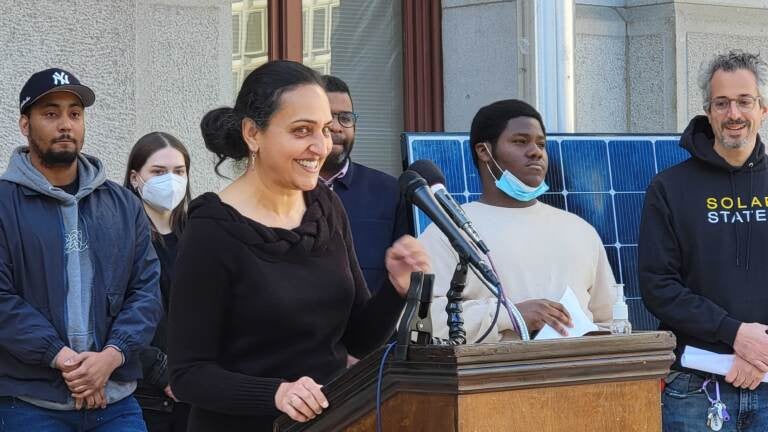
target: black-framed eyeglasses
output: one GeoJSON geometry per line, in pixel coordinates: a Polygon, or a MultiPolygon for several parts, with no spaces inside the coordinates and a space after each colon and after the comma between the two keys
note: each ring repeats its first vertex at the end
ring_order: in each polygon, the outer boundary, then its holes
{"type": "Polygon", "coordinates": [[[713,98],[705,105],[705,109],[710,107],[718,113],[722,114],[728,111],[732,102],[736,102],[737,106],[740,111],[745,113],[753,110],[756,104],[761,98],[749,95],[743,95],[736,98],[720,97],[713,98]]]}
{"type": "Polygon", "coordinates": [[[357,114],[353,112],[349,112],[343,111],[345,112],[332,113],[332,117],[337,120],[342,127],[350,128],[355,126],[358,118],[357,114]]]}

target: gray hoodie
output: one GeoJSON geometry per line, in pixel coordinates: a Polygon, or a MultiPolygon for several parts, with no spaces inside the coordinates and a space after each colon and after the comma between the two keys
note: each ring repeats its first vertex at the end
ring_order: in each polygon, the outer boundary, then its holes
{"type": "MultiPolygon", "coordinates": [[[[58,201],[60,209],[65,250],[67,290],[66,315],[68,346],[76,352],[93,351],[95,347],[92,307],[93,264],[89,248],[88,227],[79,216],[78,203],[106,181],[106,177],[102,163],[95,157],[80,154],[77,159],[79,188],[75,195],[71,195],[60,188],[52,185],[30,162],[28,147],[23,146],[15,149],[2,179],[22,185],[58,201]]],[[[108,403],[122,399],[132,393],[137,383],[124,383],[108,381],[106,391],[108,403]]],[[[70,400],[65,404],[22,398],[28,402],[45,408],[64,410],[74,409],[74,401],[70,400]]]]}

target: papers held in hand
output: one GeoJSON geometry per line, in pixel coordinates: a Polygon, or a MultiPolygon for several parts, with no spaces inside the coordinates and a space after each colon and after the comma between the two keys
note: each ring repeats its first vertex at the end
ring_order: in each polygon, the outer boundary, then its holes
{"type": "Polygon", "coordinates": [[[561,338],[582,336],[590,332],[599,330],[597,325],[592,322],[583,311],[577,298],[572,290],[568,285],[563,295],[559,301],[567,310],[571,317],[574,327],[566,329],[568,336],[564,336],[559,333],[553,328],[547,324],[539,332],[535,339],[536,340],[556,339],[561,338]]]}
{"type": "MultiPolygon", "coordinates": [[[[732,366],[734,361],[734,355],[730,354],[720,354],[701,349],[691,346],[686,346],[681,357],[681,363],[683,367],[724,376],[728,373],[732,366]]],[[[768,375],[764,375],[762,382],[768,382],[768,375]]]]}

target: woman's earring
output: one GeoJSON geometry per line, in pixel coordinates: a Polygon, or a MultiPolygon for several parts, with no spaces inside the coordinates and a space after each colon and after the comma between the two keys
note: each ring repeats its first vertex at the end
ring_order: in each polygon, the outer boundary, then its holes
{"type": "Polygon", "coordinates": [[[257,151],[251,151],[250,157],[251,167],[255,167],[257,151]]]}

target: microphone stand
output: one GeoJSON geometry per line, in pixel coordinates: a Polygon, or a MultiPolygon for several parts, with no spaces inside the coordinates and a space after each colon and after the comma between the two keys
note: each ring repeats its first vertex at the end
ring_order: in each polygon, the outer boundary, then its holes
{"type": "MultiPolygon", "coordinates": [[[[449,339],[433,338],[433,344],[462,345],[467,344],[466,332],[463,326],[464,322],[461,315],[462,311],[463,291],[466,286],[467,276],[470,262],[466,254],[460,253],[457,249],[459,260],[450,283],[450,288],[446,296],[448,301],[446,305],[447,323],[449,334],[449,339]]],[[[504,294],[502,286],[489,255],[487,256],[491,264],[489,273],[494,276],[494,281],[489,281],[475,266],[471,267],[481,282],[487,286],[497,299],[497,309],[492,324],[476,343],[482,342],[494,328],[499,311],[499,307],[503,304],[511,320],[515,330],[519,333],[522,340],[526,341],[530,340],[527,327],[521,314],[515,305],[510,303],[504,294]]]]}
{"type": "Polygon", "coordinates": [[[460,258],[459,262],[456,267],[450,283],[450,288],[447,294],[447,303],[445,309],[447,313],[447,324],[449,332],[449,336],[448,345],[463,345],[467,343],[466,332],[463,326],[462,309],[461,303],[463,299],[462,295],[466,285],[468,270],[468,261],[464,258],[460,258]]]}

